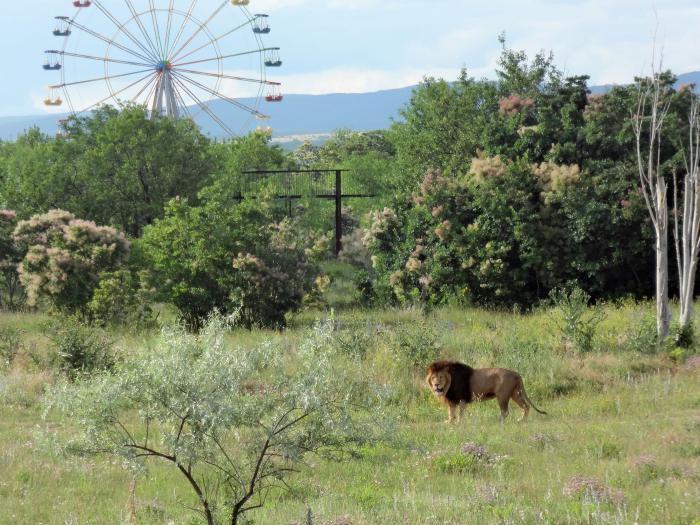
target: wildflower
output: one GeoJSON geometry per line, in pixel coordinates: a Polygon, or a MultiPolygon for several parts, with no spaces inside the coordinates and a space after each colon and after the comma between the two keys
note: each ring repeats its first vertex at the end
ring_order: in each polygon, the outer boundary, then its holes
{"type": "Polygon", "coordinates": [[[405,266],[408,271],[411,272],[417,272],[422,266],[422,264],[420,260],[414,257],[410,257],[407,262],[405,266]]]}

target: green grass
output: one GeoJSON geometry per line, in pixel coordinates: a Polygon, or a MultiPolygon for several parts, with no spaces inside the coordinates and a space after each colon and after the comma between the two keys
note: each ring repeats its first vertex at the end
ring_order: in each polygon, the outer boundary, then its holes
{"type": "MultiPolygon", "coordinates": [[[[337,317],[338,337],[366,352],[360,370],[392,383],[398,392],[390,409],[400,422],[391,440],[356,451],[356,455],[340,463],[311,455],[300,473],[290,478],[290,491],[271,493],[264,508],[250,515],[256,524],[303,523],[309,507],[317,524],[442,524],[571,523],[700,525],[700,378],[697,371],[685,372],[663,353],[654,353],[635,328],[652,312],[649,304],[603,305],[606,317],[599,329],[594,352],[580,355],[561,340],[548,309],[525,315],[474,309],[444,309],[424,317],[419,310],[364,310],[347,308],[337,317]],[[423,387],[422,367],[409,368],[397,351],[416,352],[410,358],[420,363],[433,354],[459,358],[475,366],[506,366],[522,372],[531,398],[551,415],[532,414],[529,423],[517,423],[519,409],[511,405],[511,418],[501,427],[494,402],[471,405],[462,423],[445,425],[446,411],[423,387]],[[461,451],[466,442],[485,447],[486,457],[475,457],[461,451]],[[577,493],[572,477],[583,488],[577,493]]],[[[20,330],[23,343],[13,365],[0,372],[0,524],[78,523],[103,524],[126,523],[130,475],[108,457],[58,458],[44,445],[46,429],[64,433],[73,423],[51,419],[42,422],[42,388],[58,374],[47,366],[52,351],[47,332],[46,316],[0,314],[0,330],[20,330]]],[[[153,462],[147,475],[139,480],[136,491],[138,524],[198,523],[185,506],[194,504],[188,488],[165,466],[153,462]]],[[[229,336],[231,344],[248,346],[276,336],[291,350],[319,313],[306,313],[293,317],[290,330],[280,333],[237,331],[229,336]]],[[[116,351],[127,353],[136,345],[148,343],[154,333],[135,334],[123,329],[114,333],[116,351]]]]}

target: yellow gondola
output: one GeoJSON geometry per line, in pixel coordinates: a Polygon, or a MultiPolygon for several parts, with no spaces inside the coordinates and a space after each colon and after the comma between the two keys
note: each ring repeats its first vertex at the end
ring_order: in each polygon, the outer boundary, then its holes
{"type": "Polygon", "coordinates": [[[231,0],[232,5],[237,6],[245,6],[249,5],[250,1],[248,0],[231,0]]]}

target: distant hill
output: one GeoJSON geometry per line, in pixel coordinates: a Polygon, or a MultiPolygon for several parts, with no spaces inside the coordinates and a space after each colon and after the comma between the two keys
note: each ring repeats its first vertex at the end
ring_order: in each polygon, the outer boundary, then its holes
{"type": "MultiPolygon", "coordinates": [[[[286,95],[282,104],[265,104],[264,111],[272,117],[270,124],[274,129],[275,136],[280,138],[313,135],[322,137],[340,128],[347,128],[360,131],[388,128],[393,119],[399,119],[399,109],[409,102],[414,85],[402,88],[366,93],[315,95],[286,95]]],[[[62,115],[42,115],[21,117],[0,117],[0,139],[11,140],[32,126],[39,126],[45,133],[54,134],[57,130],[57,121],[62,115]]],[[[225,101],[214,101],[210,105],[213,111],[226,122],[234,122],[239,115],[225,101]]],[[[214,137],[223,137],[221,129],[207,117],[196,118],[204,132],[214,137]]],[[[678,85],[694,83],[700,87],[700,71],[679,75],[678,85]]],[[[590,87],[593,93],[603,93],[611,89],[610,85],[590,87]]],[[[261,123],[252,120],[241,132],[251,130],[261,123]]],[[[281,141],[286,144],[294,144],[298,142],[293,139],[281,141]]],[[[252,104],[252,99],[242,99],[242,103],[252,104]]],[[[234,126],[234,131],[240,131],[234,126]]]]}

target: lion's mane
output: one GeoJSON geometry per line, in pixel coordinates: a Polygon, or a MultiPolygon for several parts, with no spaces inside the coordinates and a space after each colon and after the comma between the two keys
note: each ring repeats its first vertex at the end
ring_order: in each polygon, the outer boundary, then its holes
{"type": "Polygon", "coordinates": [[[469,366],[457,361],[447,360],[432,362],[428,369],[428,376],[444,371],[450,374],[451,378],[450,386],[445,395],[445,400],[453,404],[459,404],[460,402],[471,403],[473,397],[470,382],[474,369],[469,366]]]}

